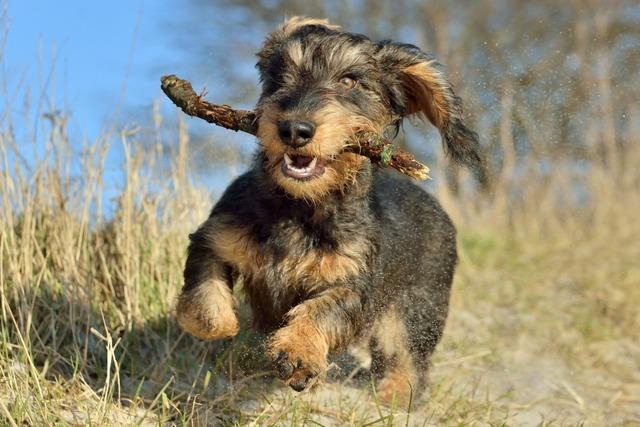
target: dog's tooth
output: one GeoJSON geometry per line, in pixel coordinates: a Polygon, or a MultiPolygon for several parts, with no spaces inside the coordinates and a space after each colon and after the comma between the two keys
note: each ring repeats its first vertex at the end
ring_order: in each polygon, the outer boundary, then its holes
{"type": "Polygon", "coordinates": [[[315,169],[317,161],[317,157],[314,157],[312,161],[310,163],[308,167],[308,168],[310,171],[315,169]]]}
{"type": "Polygon", "coordinates": [[[286,152],[284,155],[284,159],[287,166],[291,166],[293,162],[293,161],[286,152]]]}

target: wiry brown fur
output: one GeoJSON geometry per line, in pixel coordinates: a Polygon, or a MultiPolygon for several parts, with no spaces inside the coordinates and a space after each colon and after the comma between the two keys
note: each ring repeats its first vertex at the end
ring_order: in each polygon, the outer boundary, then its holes
{"type": "Polygon", "coordinates": [[[364,117],[355,116],[339,104],[329,101],[326,105],[310,115],[310,119],[316,123],[317,129],[312,142],[301,149],[292,149],[283,145],[277,133],[276,122],[293,116],[280,111],[277,106],[266,103],[260,106],[261,113],[257,135],[268,162],[268,166],[277,184],[294,197],[311,201],[320,200],[328,193],[335,190],[339,190],[352,183],[361,163],[366,159],[353,153],[344,152],[345,146],[357,131],[376,131],[375,127],[364,117]],[[288,178],[279,173],[279,167],[285,152],[322,158],[330,160],[323,175],[309,182],[302,183],[288,178]]]}
{"type": "Polygon", "coordinates": [[[253,312],[255,326],[269,334],[265,347],[282,379],[297,391],[306,388],[327,369],[327,355],[360,343],[371,352],[371,370],[378,380],[378,393],[383,400],[406,399],[412,389],[417,395],[424,387],[429,358],[441,336],[447,314],[449,292],[456,260],[455,229],[436,201],[410,182],[374,169],[368,159],[345,151],[353,135],[361,130],[393,136],[402,119],[410,114],[425,118],[440,130],[445,145],[456,158],[472,162],[478,159],[476,135],[464,125],[460,100],[433,60],[414,46],[385,41],[376,43],[361,35],[346,33],[322,20],[292,18],[268,36],[257,57],[263,90],[257,105],[259,150],[252,168],[233,182],[218,202],[209,217],[191,237],[183,289],[177,305],[178,321],[187,331],[205,340],[234,335],[238,330],[232,286],[239,278],[253,312]],[[309,166],[307,175],[293,175],[287,160],[309,166]]]}
{"type": "Polygon", "coordinates": [[[309,313],[313,308],[313,304],[306,303],[295,307],[286,315],[287,324],[275,332],[269,339],[267,343],[267,352],[272,359],[278,361],[277,365],[280,375],[286,379],[287,384],[291,385],[295,390],[300,391],[307,385],[307,381],[323,373],[327,367],[327,357],[331,346],[330,337],[313,319],[309,313]]]}
{"type": "Polygon", "coordinates": [[[213,278],[190,291],[184,292],[180,295],[177,305],[177,319],[181,327],[191,334],[201,339],[217,339],[235,336],[239,329],[239,323],[235,311],[235,300],[225,280],[213,278]]]}
{"type": "Polygon", "coordinates": [[[406,404],[405,400],[410,396],[412,387],[417,387],[419,383],[419,378],[408,347],[407,332],[397,308],[392,306],[388,311],[377,320],[373,328],[372,335],[374,343],[374,360],[372,360],[372,371],[380,377],[377,387],[379,397],[384,401],[390,401],[395,398],[406,404]]]}
{"type": "Polygon", "coordinates": [[[441,128],[448,119],[449,121],[450,111],[448,106],[451,102],[450,96],[447,90],[448,86],[444,77],[439,71],[432,67],[430,62],[411,65],[402,70],[403,82],[408,97],[407,114],[424,114],[437,128],[441,128]]]}
{"type": "MultiPolygon", "coordinates": [[[[317,248],[306,250],[303,246],[303,237],[298,233],[292,233],[289,237],[292,249],[298,249],[296,257],[283,259],[278,265],[277,274],[286,279],[286,283],[293,285],[303,281],[310,282],[310,287],[314,283],[334,283],[351,275],[355,275],[366,268],[365,261],[362,255],[369,249],[366,242],[356,240],[343,242],[331,251],[317,248]]],[[[248,274],[255,278],[262,278],[266,276],[266,269],[275,264],[274,254],[263,250],[247,228],[221,227],[215,233],[212,240],[215,250],[224,261],[240,267],[248,274]]]]}

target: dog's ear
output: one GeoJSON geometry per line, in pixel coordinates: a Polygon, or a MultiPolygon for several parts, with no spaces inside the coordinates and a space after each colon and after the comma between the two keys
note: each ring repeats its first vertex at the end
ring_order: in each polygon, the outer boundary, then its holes
{"type": "Polygon", "coordinates": [[[461,100],[454,92],[451,84],[440,70],[437,62],[415,46],[386,41],[379,43],[376,56],[380,67],[393,82],[389,85],[395,89],[391,91],[392,103],[399,107],[403,116],[416,115],[423,119],[428,119],[440,132],[445,150],[457,161],[472,165],[480,162],[478,135],[464,124],[462,104],[461,100]]]}

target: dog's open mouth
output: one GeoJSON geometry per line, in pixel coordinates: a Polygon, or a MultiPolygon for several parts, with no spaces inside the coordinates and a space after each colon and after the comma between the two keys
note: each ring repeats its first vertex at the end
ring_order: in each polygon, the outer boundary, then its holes
{"type": "Polygon", "coordinates": [[[320,176],[325,172],[325,164],[323,160],[315,157],[300,155],[289,155],[285,153],[281,166],[282,171],[284,175],[293,178],[302,180],[320,176]]]}

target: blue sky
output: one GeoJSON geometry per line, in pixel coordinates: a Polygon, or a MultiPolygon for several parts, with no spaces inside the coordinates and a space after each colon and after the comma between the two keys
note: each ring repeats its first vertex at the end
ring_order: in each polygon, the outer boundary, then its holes
{"type": "MultiPolygon", "coordinates": [[[[224,77],[241,75],[252,83],[256,78],[252,62],[240,61],[244,65],[238,71],[230,65],[239,61],[220,62],[220,57],[231,31],[244,28],[233,21],[242,17],[236,14],[222,16],[214,9],[211,16],[201,17],[203,24],[193,29],[186,3],[174,0],[113,0],[108,2],[35,0],[0,0],[0,9],[4,9],[4,20],[0,26],[7,29],[0,82],[9,88],[10,100],[2,100],[5,91],[0,91],[0,111],[8,106],[17,118],[24,109],[26,93],[31,103],[27,110],[33,113],[35,104],[43,99],[70,114],[69,128],[72,144],[78,147],[82,141],[92,141],[104,134],[106,129],[149,117],[152,103],[159,100],[165,117],[172,121],[178,112],[160,91],[159,77],[164,74],[174,73],[193,81],[196,90],[206,86],[212,100],[235,102],[225,90],[224,77]],[[195,47],[184,52],[178,47],[193,40],[184,37],[206,29],[206,49],[195,47]],[[219,31],[222,26],[231,30],[219,31]]],[[[105,172],[107,200],[116,195],[122,183],[122,150],[116,142],[108,154],[105,172]]],[[[222,131],[192,118],[188,121],[190,130],[210,135],[221,135],[235,144],[240,139],[245,152],[253,149],[252,137],[222,131]]],[[[32,129],[42,125],[41,115],[32,114],[15,132],[26,134],[25,143],[32,129]]],[[[242,34],[248,44],[259,44],[261,35],[244,30],[242,34]]],[[[212,171],[204,175],[219,186],[226,183],[217,181],[221,175],[212,171]]],[[[33,158],[29,145],[23,145],[25,152],[20,153],[28,159],[33,158]]],[[[40,113],[50,112],[45,104],[40,113]]],[[[230,58],[238,52],[229,52],[230,58]]]]}
{"type": "MultiPolygon", "coordinates": [[[[161,97],[158,81],[162,72],[155,69],[162,59],[170,57],[171,46],[159,27],[159,17],[164,1],[116,0],[105,2],[90,1],[0,0],[0,6],[4,8],[5,43],[2,61],[2,83],[7,89],[0,91],[0,106],[10,108],[14,117],[15,131],[22,157],[29,161],[45,152],[42,113],[50,112],[52,105],[69,115],[68,130],[74,152],[78,154],[83,141],[93,141],[115,124],[127,122],[131,107],[139,104],[151,105],[152,101],[161,97]],[[34,147],[29,143],[35,130],[37,142],[34,147]],[[11,99],[1,100],[6,92],[11,99]],[[24,120],[23,111],[28,111],[29,115],[24,120]]],[[[108,207],[123,185],[123,154],[119,144],[113,144],[106,157],[104,177],[105,187],[103,203],[108,207]]]]}
{"type": "Polygon", "coordinates": [[[124,106],[142,102],[149,103],[160,96],[157,65],[162,63],[162,59],[171,57],[170,39],[159,30],[163,1],[117,0],[106,2],[26,0],[8,2],[8,19],[9,29],[4,58],[6,74],[13,83],[23,78],[33,94],[43,94],[55,98],[57,104],[72,111],[71,127],[92,139],[96,137],[105,123],[118,118],[113,116],[119,105],[124,106]],[[56,66],[54,74],[50,74],[52,65],[56,66]]]}

